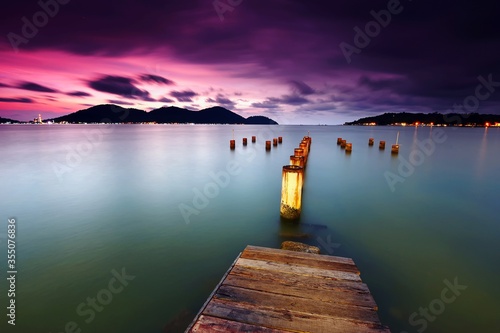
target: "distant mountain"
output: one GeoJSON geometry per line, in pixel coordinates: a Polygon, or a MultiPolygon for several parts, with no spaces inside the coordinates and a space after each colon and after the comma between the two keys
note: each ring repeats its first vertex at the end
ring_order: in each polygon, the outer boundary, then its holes
{"type": "Polygon", "coordinates": [[[244,124],[246,120],[245,118],[222,107],[214,107],[205,109],[198,111],[191,111],[189,110],[171,106],[153,110],[148,113],[149,117],[149,121],[154,121],[160,123],[184,123],[207,124],[244,124]]]}
{"type": "Polygon", "coordinates": [[[103,105],[98,105],[63,116],[49,120],[56,122],[81,123],[109,123],[132,122],[145,122],[149,121],[147,112],[141,110],[130,108],[125,108],[111,104],[107,104],[103,105]]]}
{"type": "Polygon", "coordinates": [[[19,121],[6,118],[4,118],[0,117],[0,124],[5,123],[20,123],[19,121]]]}
{"type": "Polygon", "coordinates": [[[500,123],[500,115],[484,114],[472,113],[468,114],[448,113],[450,114],[430,113],[426,114],[422,113],[386,113],[376,116],[362,118],[352,122],[347,122],[343,125],[366,125],[370,124],[381,125],[408,124],[409,125],[418,123],[423,124],[446,125],[451,126],[458,125],[485,126],[488,122],[492,125],[496,123],[500,123]]]}
{"type": "Polygon", "coordinates": [[[263,116],[252,116],[247,118],[245,124],[262,124],[277,125],[278,123],[271,119],[263,116]]]}
{"type": "Polygon", "coordinates": [[[229,110],[222,107],[213,107],[197,111],[193,111],[173,106],[156,109],[149,112],[131,108],[124,108],[116,105],[108,104],[104,105],[98,105],[63,116],[49,120],[51,120],[57,123],[63,122],[74,123],[141,123],[145,122],[168,123],[184,123],[207,124],[277,124],[276,122],[266,117],[261,116],[245,118],[229,110]]]}

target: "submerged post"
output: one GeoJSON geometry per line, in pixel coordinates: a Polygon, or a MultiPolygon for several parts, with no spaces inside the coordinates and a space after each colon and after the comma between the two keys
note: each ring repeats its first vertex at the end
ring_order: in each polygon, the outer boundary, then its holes
{"type": "Polygon", "coordinates": [[[346,140],[342,140],[341,143],[341,148],[344,149],[346,148],[347,141],[346,140]]]}
{"type": "Polygon", "coordinates": [[[242,141],[243,145],[243,146],[247,146],[247,138],[243,138],[243,143],[242,141]]]}
{"type": "Polygon", "coordinates": [[[230,140],[230,149],[233,150],[235,149],[235,140],[230,140]]]}
{"type": "Polygon", "coordinates": [[[303,184],[304,168],[296,165],[287,165],[283,166],[282,175],[282,190],[281,195],[280,216],[286,219],[297,219],[300,217],[301,209],[302,190],[303,184]]]}
{"type": "Polygon", "coordinates": [[[369,138],[369,143],[368,141],[369,146],[373,146],[374,144],[374,138],[369,138]]]}
{"type": "Polygon", "coordinates": [[[304,167],[304,158],[303,156],[291,155],[290,158],[290,164],[293,165],[304,167]]]}
{"type": "Polygon", "coordinates": [[[341,145],[342,141],[342,138],[340,137],[338,138],[337,139],[337,145],[341,145]]]}
{"type": "Polygon", "coordinates": [[[272,150],[271,149],[271,141],[267,140],[265,143],[265,147],[266,151],[272,150]]]}
{"type": "Polygon", "coordinates": [[[307,143],[303,142],[302,142],[299,144],[300,150],[301,148],[303,152],[302,155],[304,158],[304,166],[308,165],[307,164],[308,154],[307,143]]]}
{"type": "Polygon", "coordinates": [[[308,136],[305,136],[303,139],[303,141],[307,142],[308,150],[309,151],[311,146],[312,138],[308,136]]]}
{"type": "Polygon", "coordinates": [[[398,142],[399,138],[399,132],[398,130],[397,135],[396,144],[392,145],[391,152],[393,154],[398,154],[399,152],[399,146],[398,142]]]}
{"type": "Polygon", "coordinates": [[[297,156],[304,156],[304,149],[300,148],[294,148],[294,155],[297,156]]]}
{"type": "Polygon", "coordinates": [[[277,146],[278,144],[278,139],[277,138],[273,138],[273,146],[277,146]]]}
{"type": "Polygon", "coordinates": [[[351,153],[352,151],[352,143],[346,143],[345,150],[346,153],[351,153]]]}
{"type": "Polygon", "coordinates": [[[252,139],[252,143],[255,143],[256,141],[256,136],[252,136],[251,141],[252,139]]]}
{"type": "Polygon", "coordinates": [[[280,135],[278,138],[278,142],[280,145],[283,141],[283,139],[280,135]]]}
{"type": "Polygon", "coordinates": [[[384,148],[385,150],[385,141],[380,141],[379,145],[379,149],[383,150],[384,148]]]}

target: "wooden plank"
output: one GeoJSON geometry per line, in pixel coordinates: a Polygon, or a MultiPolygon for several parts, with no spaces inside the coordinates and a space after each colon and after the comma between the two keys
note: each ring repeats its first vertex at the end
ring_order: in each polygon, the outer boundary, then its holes
{"type": "Polygon", "coordinates": [[[222,332],[226,333],[231,332],[231,333],[242,332],[267,333],[293,333],[290,331],[280,330],[247,324],[242,323],[214,317],[206,316],[202,315],[190,331],[187,332],[192,333],[218,333],[222,332]]]}
{"type": "Polygon", "coordinates": [[[329,291],[327,290],[348,291],[363,293],[370,293],[367,285],[359,281],[347,281],[327,279],[319,276],[305,276],[294,274],[286,274],[279,272],[267,270],[257,270],[252,268],[240,266],[234,266],[229,276],[239,276],[251,279],[257,279],[260,281],[272,284],[276,283],[281,284],[293,285],[298,287],[307,288],[311,286],[320,290],[329,291]]]}
{"type": "Polygon", "coordinates": [[[373,323],[371,324],[324,316],[313,314],[308,314],[291,310],[279,310],[267,307],[229,302],[219,299],[213,299],[207,306],[203,314],[254,325],[277,329],[288,330],[295,332],[326,333],[334,332],[337,333],[390,333],[389,329],[379,324],[373,323]]]}
{"type": "Polygon", "coordinates": [[[355,265],[354,261],[350,258],[326,255],[322,255],[292,251],[277,249],[263,247],[248,245],[243,252],[247,250],[256,251],[264,253],[280,253],[284,251],[291,252],[290,254],[298,257],[307,258],[314,260],[320,260],[329,261],[337,263],[343,263],[348,264],[355,265]]]}
{"type": "Polygon", "coordinates": [[[377,310],[377,306],[366,285],[358,282],[352,282],[338,281],[320,278],[296,276],[284,278],[282,274],[270,272],[257,271],[241,267],[235,267],[224,283],[225,286],[230,286],[246,288],[265,292],[302,297],[318,301],[332,303],[360,306],[375,310],[377,310]]]}
{"type": "Polygon", "coordinates": [[[274,271],[280,272],[284,274],[294,274],[308,276],[320,276],[326,278],[337,280],[343,280],[350,281],[361,282],[359,275],[349,272],[335,271],[301,266],[297,266],[289,264],[264,261],[257,260],[245,259],[240,257],[236,263],[236,265],[257,269],[263,270],[274,271]]]}
{"type": "Polygon", "coordinates": [[[318,268],[344,271],[349,272],[353,272],[359,275],[360,274],[359,270],[352,260],[353,259],[337,257],[320,255],[284,250],[269,249],[247,246],[241,255],[241,258],[279,262],[318,268]]]}
{"type": "Polygon", "coordinates": [[[377,313],[371,309],[350,305],[341,305],[323,302],[295,296],[275,294],[271,294],[264,292],[248,289],[230,286],[222,285],[214,296],[215,299],[220,299],[233,302],[237,302],[241,304],[265,307],[269,307],[278,310],[290,310],[299,313],[303,313],[321,315],[330,317],[362,322],[371,323],[379,321],[377,313]]]}

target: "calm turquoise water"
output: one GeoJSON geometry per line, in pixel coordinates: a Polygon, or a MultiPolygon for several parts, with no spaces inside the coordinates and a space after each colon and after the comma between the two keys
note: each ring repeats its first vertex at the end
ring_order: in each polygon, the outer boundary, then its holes
{"type": "Polygon", "coordinates": [[[0,187],[1,308],[7,311],[6,247],[7,219],[14,217],[17,225],[16,327],[8,326],[5,314],[0,325],[2,332],[64,332],[66,325],[78,327],[83,332],[144,332],[183,331],[237,255],[249,244],[276,248],[285,240],[297,240],[319,246],[323,253],[353,257],[379,306],[380,319],[395,332],[499,332],[500,221],[499,210],[500,130],[493,128],[443,128],[418,128],[317,126],[148,126],[144,125],[86,126],[0,126],[0,187]],[[304,188],[301,225],[280,222],[279,215],[281,169],[308,130],[313,139],[304,188]],[[269,153],[264,151],[264,140],[283,135],[284,143],[269,153]],[[348,157],[336,144],[336,137],[343,137],[353,143],[353,152],[348,157]],[[367,145],[368,137],[388,141],[385,152],[367,145]],[[398,130],[401,149],[399,157],[392,157],[389,150],[398,130]],[[454,294],[444,290],[455,279],[467,288],[454,294]],[[240,138],[258,135],[257,143],[242,147],[240,138]],[[237,144],[235,152],[228,150],[233,128],[237,144]],[[429,139],[425,155],[417,143],[429,139]],[[418,309],[430,307],[428,319],[418,309]],[[386,178],[387,174],[396,180],[391,188],[386,178]],[[121,283],[115,276],[125,274],[121,283]],[[292,238],[304,234],[309,238],[292,238]]]}

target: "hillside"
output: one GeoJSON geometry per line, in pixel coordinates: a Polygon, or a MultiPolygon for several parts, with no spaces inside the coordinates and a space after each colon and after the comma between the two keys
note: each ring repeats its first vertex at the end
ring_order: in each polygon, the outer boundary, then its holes
{"type": "Polygon", "coordinates": [[[0,124],[7,123],[20,123],[19,121],[6,118],[4,118],[0,117],[0,124]]]}
{"type": "Polygon", "coordinates": [[[484,114],[473,113],[469,114],[448,113],[450,114],[430,113],[426,114],[422,113],[407,113],[385,113],[384,114],[375,116],[362,118],[352,122],[347,122],[343,125],[396,125],[407,124],[409,125],[418,123],[421,124],[428,124],[454,126],[458,125],[469,126],[485,126],[488,124],[492,125],[496,123],[500,123],[500,115],[484,114]]]}
{"type": "Polygon", "coordinates": [[[72,123],[144,123],[148,122],[163,123],[183,123],[206,124],[277,124],[274,120],[261,116],[245,118],[229,110],[222,107],[213,107],[197,111],[193,111],[173,106],[156,109],[149,112],[131,108],[124,108],[116,105],[108,104],[103,105],[98,105],[63,116],[52,119],[49,119],[57,123],[65,122],[72,123]]]}

